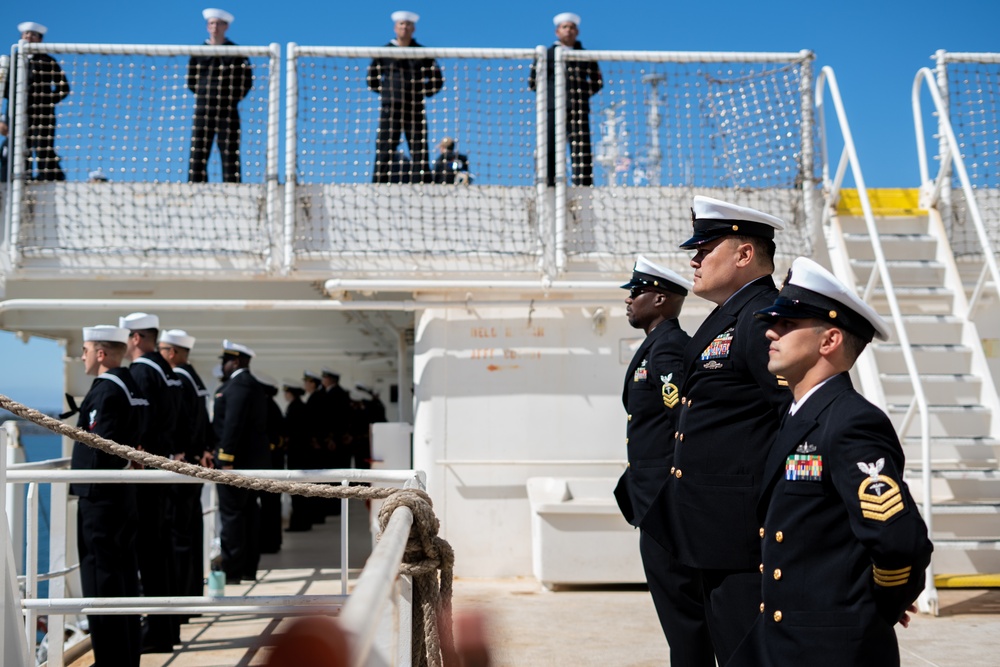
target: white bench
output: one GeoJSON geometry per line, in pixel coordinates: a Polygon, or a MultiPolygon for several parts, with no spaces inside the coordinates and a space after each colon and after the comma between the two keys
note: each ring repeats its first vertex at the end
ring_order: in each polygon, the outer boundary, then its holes
{"type": "Polygon", "coordinates": [[[527,491],[532,513],[532,540],[533,574],[547,589],[557,584],[609,584],[646,582],[639,552],[639,531],[628,524],[622,516],[613,495],[617,478],[569,478],[537,477],[527,479],[527,491]]]}

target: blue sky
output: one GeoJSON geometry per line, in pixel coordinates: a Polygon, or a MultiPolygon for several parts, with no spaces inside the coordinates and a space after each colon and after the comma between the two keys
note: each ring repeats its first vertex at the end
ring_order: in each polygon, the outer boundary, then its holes
{"type": "MultiPolygon", "coordinates": [[[[702,3],[665,1],[625,2],[510,0],[500,3],[473,3],[450,0],[365,3],[243,0],[212,3],[237,15],[228,37],[243,45],[296,42],[303,45],[382,45],[392,37],[390,12],[407,8],[422,15],[415,37],[428,46],[525,47],[549,43],[553,37],[552,15],[569,10],[582,15],[580,40],[591,49],[734,51],[815,51],[817,68],[832,65],[837,75],[869,187],[917,187],[918,175],[910,102],[912,80],[918,68],[932,65],[931,57],[938,48],[953,51],[995,51],[999,49],[1000,2],[990,0],[941,2],[889,0],[804,3],[780,0],[762,3],[728,0],[702,3]]],[[[170,44],[200,43],[207,36],[200,12],[207,3],[179,0],[163,3],[52,0],[32,5],[6,2],[0,10],[0,34],[16,42],[18,22],[31,19],[49,26],[47,41],[170,44]]],[[[26,346],[9,333],[0,333],[0,350],[4,363],[2,392],[37,407],[52,407],[60,404],[62,374],[59,346],[47,341],[33,341],[26,346]]]]}

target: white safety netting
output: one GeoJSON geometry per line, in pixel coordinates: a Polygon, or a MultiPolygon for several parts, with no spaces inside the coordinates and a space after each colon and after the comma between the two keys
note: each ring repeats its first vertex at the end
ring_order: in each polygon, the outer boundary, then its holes
{"type": "MultiPolygon", "coordinates": [[[[802,185],[815,179],[803,136],[812,114],[803,111],[803,96],[809,94],[808,59],[759,62],[734,59],[721,62],[616,60],[600,63],[605,86],[590,100],[596,183],[611,188],[575,189],[570,193],[567,239],[567,254],[609,253],[620,256],[643,252],[671,252],[690,235],[690,199],[696,194],[713,196],[773,213],[788,222],[788,229],[775,238],[779,253],[800,254],[810,251],[811,237],[807,225],[802,185]]],[[[574,57],[585,57],[587,52],[574,52],[574,57]]]]}
{"type": "MultiPolygon", "coordinates": [[[[975,192],[975,197],[987,234],[994,249],[1000,249],[1000,59],[994,54],[984,54],[982,61],[966,60],[947,62],[948,96],[949,116],[966,169],[975,192]]],[[[961,256],[981,256],[982,252],[957,176],[953,176],[953,205],[949,231],[954,254],[961,256]]]]}
{"type": "Polygon", "coordinates": [[[26,77],[32,61],[48,52],[70,88],[63,100],[57,84],[49,84],[47,104],[22,94],[20,123],[33,133],[17,166],[8,223],[18,260],[40,267],[120,270],[177,269],[338,272],[342,275],[443,274],[473,271],[490,274],[619,270],[623,256],[675,254],[689,231],[692,195],[708,194],[775,213],[790,224],[776,240],[780,254],[800,254],[810,250],[804,189],[813,186],[810,54],[689,54],[573,51],[565,57],[565,85],[546,75],[551,54],[531,49],[414,49],[372,48],[288,47],[289,68],[279,90],[276,48],[227,46],[228,69],[217,89],[216,134],[206,163],[196,160],[206,117],[189,69],[193,58],[211,58],[219,47],[100,46],[24,44],[12,70],[26,77]],[[565,175],[560,187],[547,187],[548,158],[558,147],[565,175]],[[239,141],[226,141],[217,117],[239,120],[239,141]],[[52,133],[52,155],[38,137],[52,133]],[[283,95],[288,113],[277,112],[283,95]],[[565,123],[554,111],[566,109],[565,123]]]}
{"type": "Polygon", "coordinates": [[[29,44],[14,62],[10,86],[18,103],[6,105],[13,131],[8,148],[11,177],[22,184],[16,238],[23,258],[58,257],[64,262],[75,255],[80,266],[141,266],[158,257],[170,260],[193,255],[264,257],[270,250],[270,236],[264,216],[270,86],[274,84],[271,58],[266,49],[210,51],[180,47],[109,48],[29,44]],[[23,151],[23,159],[16,165],[16,151],[23,151]]]}
{"type": "Polygon", "coordinates": [[[535,185],[536,96],[528,87],[533,52],[529,50],[494,52],[467,50],[467,57],[442,57],[439,49],[330,49],[298,47],[295,171],[297,195],[294,253],[299,260],[325,260],[337,268],[383,270],[423,257],[439,270],[535,268],[541,244],[535,185]],[[415,56],[407,59],[390,57],[404,50],[415,56]]]}

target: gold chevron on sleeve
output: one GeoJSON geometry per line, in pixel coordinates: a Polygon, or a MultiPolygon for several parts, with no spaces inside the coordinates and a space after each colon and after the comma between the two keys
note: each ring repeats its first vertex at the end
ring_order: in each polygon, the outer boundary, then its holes
{"type": "Polygon", "coordinates": [[[884,587],[893,587],[903,585],[907,583],[912,569],[910,566],[893,570],[884,569],[873,566],[872,572],[874,581],[876,585],[884,587]]]}
{"type": "Polygon", "coordinates": [[[876,479],[867,478],[861,483],[858,492],[863,518],[879,521],[885,521],[904,509],[903,499],[898,484],[890,478],[884,475],[879,475],[876,479]]]}

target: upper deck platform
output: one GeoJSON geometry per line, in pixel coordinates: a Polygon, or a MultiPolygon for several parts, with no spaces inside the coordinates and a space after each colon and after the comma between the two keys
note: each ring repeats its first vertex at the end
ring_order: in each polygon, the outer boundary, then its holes
{"type": "MultiPolygon", "coordinates": [[[[7,281],[94,278],[136,280],[320,280],[332,277],[443,280],[469,276],[500,281],[617,278],[636,252],[684,261],[676,246],[687,236],[691,195],[715,195],[774,212],[790,222],[778,251],[795,255],[810,247],[814,181],[811,53],[555,52],[557,71],[573,70],[579,60],[598,62],[604,85],[589,100],[589,129],[593,146],[594,186],[573,187],[572,159],[556,160],[555,186],[546,187],[549,124],[554,125],[556,155],[582,150],[567,139],[565,109],[581,97],[570,79],[537,77],[531,86],[533,66],[544,72],[547,49],[420,49],[420,57],[434,58],[445,81],[441,91],[423,100],[430,168],[440,141],[450,136],[470,162],[471,185],[415,183],[401,164],[392,164],[392,183],[373,183],[381,104],[391,104],[369,87],[369,65],[377,59],[399,59],[404,49],[307,47],[214,47],[21,43],[11,67],[14,127],[32,125],[24,74],[28,55],[43,52],[55,58],[70,84],[70,95],[55,105],[55,146],[66,181],[48,181],[41,162],[32,163],[24,135],[13,137],[10,180],[3,192],[4,231],[0,266],[7,281]],[[253,87],[239,105],[241,183],[221,183],[221,164],[215,148],[209,163],[209,183],[188,183],[191,134],[198,103],[190,84],[189,58],[224,51],[252,67],[253,87]],[[88,182],[88,173],[100,169],[107,182],[88,182]]],[[[404,139],[399,157],[417,170],[423,154],[404,139]]]]}

